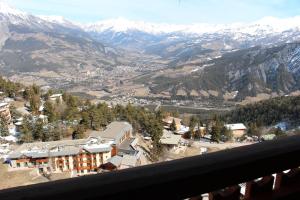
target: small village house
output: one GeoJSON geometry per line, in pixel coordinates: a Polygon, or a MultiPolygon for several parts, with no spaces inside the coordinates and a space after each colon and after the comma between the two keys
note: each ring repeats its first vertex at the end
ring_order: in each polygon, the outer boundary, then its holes
{"type": "MultiPolygon", "coordinates": [[[[112,171],[120,169],[125,169],[135,167],[140,165],[141,164],[140,155],[135,156],[133,155],[125,155],[121,156],[117,155],[118,156],[111,157],[106,163],[101,165],[100,168],[105,171],[112,171]]],[[[141,153],[140,151],[139,155],[141,153]]]]}
{"type": "Polygon", "coordinates": [[[167,130],[163,130],[163,134],[160,140],[160,143],[165,146],[169,148],[173,148],[177,147],[180,143],[181,139],[181,135],[176,135],[172,133],[173,132],[167,130]]]}
{"type": "Polygon", "coordinates": [[[246,126],[245,125],[241,123],[236,123],[238,124],[226,124],[225,127],[232,132],[233,137],[235,138],[239,138],[245,135],[247,130],[246,126]]]}
{"type": "Polygon", "coordinates": [[[54,94],[50,96],[49,99],[49,100],[53,102],[58,102],[56,101],[61,102],[63,101],[62,94],[54,94]]]}
{"type": "Polygon", "coordinates": [[[173,122],[174,120],[176,129],[175,131],[179,131],[181,128],[181,124],[182,126],[181,121],[183,121],[179,118],[177,118],[169,116],[167,117],[166,117],[162,120],[164,124],[165,128],[169,129],[171,125],[173,122]]]}

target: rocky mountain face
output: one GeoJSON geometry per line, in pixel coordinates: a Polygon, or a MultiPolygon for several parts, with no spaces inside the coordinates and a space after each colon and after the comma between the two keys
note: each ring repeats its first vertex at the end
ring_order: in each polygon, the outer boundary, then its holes
{"type": "Polygon", "coordinates": [[[168,93],[174,96],[186,96],[192,98],[214,98],[232,100],[242,100],[249,96],[256,96],[261,94],[277,96],[280,95],[286,95],[299,90],[300,86],[300,43],[290,43],[267,48],[259,46],[224,54],[222,56],[198,65],[194,65],[189,67],[180,67],[161,75],[155,74],[146,77],[150,87],[154,93],[168,93]],[[186,74],[179,73],[184,70],[186,74]]]}
{"type": "Polygon", "coordinates": [[[193,62],[209,60],[226,53],[236,50],[249,48],[260,45],[265,46],[271,46],[275,44],[297,41],[300,39],[300,17],[296,17],[288,19],[278,19],[269,17],[250,24],[209,25],[208,24],[182,25],[152,24],[151,23],[137,22],[121,19],[101,21],[97,23],[81,26],[97,40],[112,45],[123,48],[129,49],[133,51],[141,51],[147,54],[151,54],[160,56],[170,62],[169,67],[185,64],[188,62],[193,62]]]}
{"type": "Polygon", "coordinates": [[[168,61],[168,68],[162,71],[151,73],[136,79],[136,83],[144,83],[150,88],[152,93],[175,98],[213,98],[229,100],[243,100],[248,97],[286,95],[299,90],[299,50],[300,28],[299,16],[287,19],[266,18],[250,24],[212,25],[202,24],[187,26],[167,26],[128,21],[123,19],[105,21],[90,25],[83,28],[99,41],[106,41],[113,45],[132,50],[138,50],[148,54],[157,55],[168,61]]]}

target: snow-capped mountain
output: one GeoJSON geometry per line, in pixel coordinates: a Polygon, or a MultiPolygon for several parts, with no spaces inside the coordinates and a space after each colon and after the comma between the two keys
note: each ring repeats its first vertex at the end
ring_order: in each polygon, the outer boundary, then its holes
{"type": "Polygon", "coordinates": [[[14,23],[16,24],[29,19],[29,15],[26,13],[16,9],[12,7],[8,4],[3,1],[0,1],[0,10],[1,20],[8,20],[12,23],[14,23]]]}
{"type": "Polygon", "coordinates": [[[225,52],[248,48],[259,45],[266,46],[271,46],[275,44],[292,42],[300,40],[300,16],[282,19],[271,17],[266,17],[260,20],[250,23],[216,24],[206,24],[202,23],[189,25],[183,25],[156,23],[148,23],[141,21],[132,21],[121,18],[101,21],[91,24],[81,25],[82,28],[98,41],[118,47],[124,48],[135,51],[162,56],[164,58],[174,58],[180,62],[178,64],[195,59],[201,59],[201,57],[212,57],[220,55],[225,52]]]}
{"type": "Polygon", "coordinates": [[[53,16],[35,16],[29,13],[24,12],[17,9],[11,6],[7,3],[4,1],[0,1],[0,23],[15,26],[26,26],[31,28],[32,29],[40,29],[49,30],[54,29],[58,27],[66,27],[76,29],[81,29],[80,27],[67,20],[66,21],[63,17],[53,16]]]}
{"type": "Polygon", "coordinates": [[[202,23],[187,25],[170,24],[160,23],[149,23],[141,21],[132,21],[122,18],[113,19],[100,21],[95,23],[87,24],[81,26],[87,31],[100,32],[111,31],[118,32],[139,31],[144,32],[150,34],[169,34],[177,32],[188,34],[197,34],[199,35],[215,33],[241,33],[248,34],[253,36],[262,34],[262,33],[266,34],[279,33],[293,29],[300,29],[300,16],[296,16],[291,18],[281,19],[273,17],[266,17],[260,20],[250,23],[244,23],[222,24],[210,24],[202,23]]]}
{"type": "MultiPolygon", "coordinates": [[[[59,16],[36,16],[13,8],[0,0],[0,73],[12,75],[26,73],[52,71],[58,74],[70,75],[79,81],[82,76],[79,72],[100,70],[101,73],[118,65],[135,66],[151,75],[151,70],[156,71],[152,79],[145,80],[145,84],[153,93],[168,92],[172,91],[175,97],[179,91],[185,91],[190,95],[194,94],[198,97],[213,90],[217,92],[219,96],[238,91],[238,98],[242,99],[247,96],[261,93],[276,92],[280,95],[295,91],[300,89],[300,70],[299,66],[300,54],[300,17],[281,19],[269,17],[250,23],[218,24],[220,25],[203,24],[181,25],[157,23],[149,23],[141,21],[131,21],[123,18],[102,21],[88,24],[80,24],[59,16]],[[162,69],[173,67],[174,75],[164,79],[158,78],[164,75],[162,69]],[[183,67],[191,68],[192,74],[184,71],[183,67]]],[[[65,85],[66,79],[63,75],[57,79],[48,77],[43,80],[54,85],[65,85]]],[[[69,83],[74,84],[70,78],[69,83]]]]}
{"type": "Polygon", "coordinates": [[[95,40],[87,33],[78,26],[71,22],[63,18],[54,16],[36,16],[17,10],[6,3],[0,0],[0,65],[1,73],[22,72],[27,72],[38,71],[42,69],[49,70],[58,70],[60,66],[61,71],[73,68],[80,65],[80,66],[89,68],[102,67],[104,62],[113,64],[116,62],[115,57],[119,56],[118,51],[106,46],[95,40]],[[91,60],[87,62],[85,58],[90,58],[91,60]],[[106,49],[112,49],[110,52],[106,49]]]}

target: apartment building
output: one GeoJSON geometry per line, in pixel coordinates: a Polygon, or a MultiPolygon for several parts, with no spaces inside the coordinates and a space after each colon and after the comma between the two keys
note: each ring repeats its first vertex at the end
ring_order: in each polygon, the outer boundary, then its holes
{"type": "Polygon", "coordinates": [[[19,169],[34,168],[38,168],[40,172],[52,173],[59,172],[72,171],[77,174],[81,175],[97,171],[98,167],[99,166],[107,161],[111,156],[111,152],[112,148],[111,146],[112,142],[108,141],[98,138],[87,138],[89,139],[72,140],[68,140],[47,142],[27,143],[22,144],[21,146],[9,155],[10,167],[19,169]]]}
{"type": "Polygon", "coordinates": [[[140,153],[136,147],[137,139],[132,137],[132,126],[126,122],[111,122],[104,131],[93,131],[88,139],[52,141],[48,142],[24,143],[17,149],[10,154],[8,158],[11,167],[17,169],[38,168],[40,172],[51,173],[70,171],[78,175],[83,175],[97,171],[101,165],[107,163],[110,158],[117,155],[121,156],[130,155],[135,156],[138,160],[140,153]]]}

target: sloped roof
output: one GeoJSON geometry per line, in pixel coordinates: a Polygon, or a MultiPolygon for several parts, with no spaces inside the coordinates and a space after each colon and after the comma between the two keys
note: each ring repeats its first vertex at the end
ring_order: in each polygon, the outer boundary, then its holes
{"type": "Polygon", "coordinates": [[[62,94],[54,94],[49,97],[51,98],[57,98],[62,96],[62,94]]]}
{"type": "Polygon", "coordinates": [[[180,122],[183,121],[179,118],[177,118],[169,116],[165,118],[162,120],[162,121],[166,123],[171,124],[173,121],[174,120],[176,124],[182,123],[180,122]]]}
{"type": "Polygon", "coordinates": [[[245,125],[241,123],[236,123],[238,124],[226,124],[225,127],[230,130],[246,130],[247,129],[245,125]]]}
{"type": "Polygon", "coordinates": [[[132,126],[127,122],[111,122],[104,131],[94,131],[89,135],[92,137],[98,137],[115,140],[116,141],[120,140],[125,134],[128,131],[132,131],[132,126]]]}
{"type": "Polygon", "coordinates": [[[12,152],[9,156],[10,159],[15,159],[19,158],[23,156],[32,158],[36,158],[51,157],[71,155],[76,155],[82,150],[84,150],[92,153],[107,152],[111,151],[110,143],[99,139],[96,141],[92,141],[92,139],[80,139],[78,140],[66,140],[46,142],[26,143],[22,144],[19,148],[12,152]],[[92,145],[91,142],[95,142],[92,145]]]}
{"type": "Polygon", "coordinates": [[[125,166],[135,167],[137,163],[137,157],[132,155],[124,155],[122,161],[121,165],[127,165],[125,166]]]}
{"type": "Polygon", "coordinates": [[[172,145],[178,145],[180,141],[181,137],[181,135],[176,135],[171,132],[172,131],[163,130],[163,134],[160,140],[161,144],[172,145]]]}
{"type": "Polygon", "coordinates": [[[106,163],[110,163],[117,167],[119,167],[121,165],[123,157],[122,159],[122,157],[117,155],[117,156],[112,157],[106,161],[108,162],[106,163]]]}

